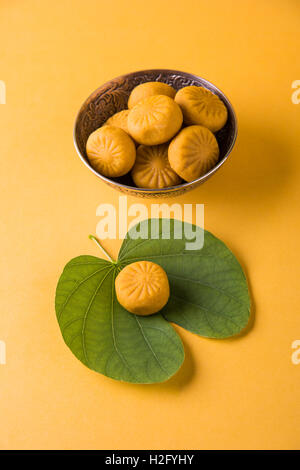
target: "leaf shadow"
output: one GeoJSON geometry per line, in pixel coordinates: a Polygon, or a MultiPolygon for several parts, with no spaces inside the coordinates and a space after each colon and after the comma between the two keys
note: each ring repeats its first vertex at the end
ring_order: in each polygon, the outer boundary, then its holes
{"type": "Polygon", "coordinates": [[[178,330],[183,330],[176,325],[172,324],[172,325],[179,335],[182,341],[184,347],[185,357],[183,362],[180,368],[171,378],[164,382],[149,384],[143,384],[123,383],[130,388],[147,389],[150,393],[165,392],[177,393],[184,388],[190,384],[193,378],[196,368],[196,364],[190,348],[187,341],[186,342],[181,333],[180,335],[178,330]]]}
{"type": "Polygon", "coordinates": [[[176,330],[180,337],[182,341],[184,347],[185,357],[183,362],[180,368],[175,375],[171,377],[168,381],[159,384],[155,384],[161,389],[162,388],[170,391],[174,390],[174,391],[182,389],[188,385],[192,380],[196,369],[196,365],[194,357],[192,353],[188,342],[184,339],[182,334],[180,334],[177,330],[182,329],[176,325],[172,324],[172,325],[176,330]]]}
{"type": "Polygon", "coordinates": [[[248,288],[250,300],[250,312],[249,319],[247,324],[241,331],[241,332],[231,337],[227,338],[225,338],[220,341],[229,342],[236,341],[242,338],[250,333],[253,329],[255,325],[256,313],[256,306],[255,301],[253,295],[252,285],[249,277],[247,274],[247,270],[244,263],[240,261],[240,257],[238,257],[240,263],[242,267],[246,277],[248,288]]]}

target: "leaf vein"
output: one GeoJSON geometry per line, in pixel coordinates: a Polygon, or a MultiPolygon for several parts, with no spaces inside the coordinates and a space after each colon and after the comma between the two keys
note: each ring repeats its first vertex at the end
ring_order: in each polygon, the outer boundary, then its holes
{"type": "Polygon", "coordinates": [[[229,298],[230,298],[233,300],[238,304],[243,307],[245,307],[245,305],[241,303],[241,302],[231,295],[229,294],[225,291],[224,290],[209,284],[194,279],[183,277],[178,276],[171,274],[168,271],[168,277],[172,277],[179,280],[184,280],[190,282],[195,283],[211,288],[211,289],[216,290],[220,292],[229,298]]]}
{"type": "Polygon", "coordinates": [[[132,373],[132,371],[123,355],[119,350],[117,345],[114,327],[114,288],[115,274],[114,277],[112,284],[111,306],[111,321],[112,331],[113,343],[116,351],[122,361],[125,365],[129,371],[130,375],[135,378],[136,378],[135,374],[132,373]]]}
{"type": "Polygon", "coordinates": [[[87,356],[85,338],[84,336],[87,318],[87,316],[93,303],[96,296],[104,281],[108,276],[110,273],[114,268],[115,267],[111,267],[102,279],[95,290],[95,291],[91,298],[87,308],[84,315],[83,320],[82,328],[81,332],[82,336],[82,345],[85,359],[88,365],[89,361],[87,356]]]}
{"type": "Polygon", "coordinates": [[[135,314],[135,318],[141,331],[143,337],[148,347],[152,353],[156,360],[163,372],[167,373],[167,372],[164,367],[163,367],[156,354],[151,345],[150,341],[149,341],[144,333],[143,329],[136,315],[135,314]]]}
{"type": "Polygon", "coordinates": [[[66,306],[73,294],[77,291],[80,286],[81,285],[95,275],[103,270],[107,268],[107,267],[103,268],[102,268],[94,272],[77,283],[76,285],[71,291],[68,295],[60,310],[57,315],[57,319],[60,320],[62,314],[66,306]]]}
{"type": "MultiPolygon", "coordinates": [[[[240,328],[240,324],[239,326],[232,318],[227,315],[223,313],[222,314],[208,309],[205,307],[199,304],[196,304],[180,297],[172,294],[171,297],[176,298],[179,300],[181,300],[186,303],[188,303],[206,311],[216,316],[228,318],[227,319],[230,321],[236,326],[239,328],[240,328]]],[[[221,331],[216,328],[211,326],[206,313],[205,314],[207,321],[212,329],[220,332],[221,331]]]]}

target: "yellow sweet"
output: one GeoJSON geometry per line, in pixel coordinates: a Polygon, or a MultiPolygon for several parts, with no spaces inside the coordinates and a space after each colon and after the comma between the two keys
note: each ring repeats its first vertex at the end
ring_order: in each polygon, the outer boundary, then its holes
{"type": "Polygon", "coordinates": [[[108,177],[119,177],[129,172],[134,164],[136,156],[136,150],[134,142],[126,132],[120,128],[108,125],[105,125],[93,132],[88,138],[86,146],[86,152],[89,160],[94,169],[98,171],[101,174],[108,177]]]}
{"type": "Polygon", "coordinates": [[[154,95],[142,100],[130,110],[128,118],[128,127],[130,135],[132,136],[134,140],[141,144],[148,145],[156,145],[164,143],[171,139],[178,131],[182,124],[183,119],[181,110],[174,100],[167,96],[163,95],[154,95]]]}
{"type": "Polygon", "coordinates": [[[181,181],[180,177],[174,172],[170,166],[168,158],[168,143],[155,146],[148,146],[140,145],[137,150],[136,160],[131,172],[133,180],[137,187],[154,189],[157,188],[163,188],[178,185],[181,181]]]}
{"type": "Polygon", "coordinates": [[[176,103],[180,106],[183,114],[185,124],[190,125],[197,124],[205,126],[213,132],[216,132],[224,126],[227,120],[228,115],[227,108],[217,95],[214,94],[210,91],[202,87],[192,86],[188,86],[179,90],[176,94],[175,99],[176,103]]]}
{"type": "Polygon", "coordinates": [[[103,125],[111,125],[123,129],[126,133],[130,133],[128,131],[128,126],[127,122],[128,118],[129,110],[123,110],[121,111],[116,113],[107,120],[103,125]]]}
{"type": "Polygon", "coordinates": [[[146,316],[157,312],[163,308],[167,302],[170,294],[168,278],[166,272],[156,263],[145,261],[138,261],[126,266],[117,276],[115,282],[116,295],[119,302],[125,309],[134,314],[146,316]]]}
{"type": "Polygon", "coordinates": [[[176,90],[170,86],[164,83],[160,82],[147,82],[139,85],[134,88],[131,93],[128,102],[128,107],[129,109],[135,106],[138,102],[147,97],[154,95],[165,95],[174,98],[175,94],[176,94],[176,90]]]}
{"type": "Polygon", "coordinates": [[[168,156],[170,165],[174,171],[186,181],[190,182],[202,176],[215,166],[218,160],[219,154],[219,149],[217,141],[212,132],[204,126],[195,125],[184,128],[180,132],[170,143],[168,151],[168,156]]]}

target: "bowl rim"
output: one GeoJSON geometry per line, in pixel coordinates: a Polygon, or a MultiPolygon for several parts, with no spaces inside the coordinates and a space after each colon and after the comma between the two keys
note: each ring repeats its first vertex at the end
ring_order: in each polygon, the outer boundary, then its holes
{"type": "Polygon", "coordinates": [[[233,148],[236,141],[238,130],[237,118],[233,106],[228,98],[218,87],[208,80],[198,75],[182,71],[170,69],[144,69],[118,76],[104,83],[95,89],[83,102],[76,116],[73,131],[73,142],[77,153],[83,163],[98,177],[112,186],[116,186],[128,190],[139,193],[156,193],[175,192],[185,188],[196,186],[207,179],[219,169],[225,162],[228,158],[233,148]],[[80,151],[77,141],[76,131],[79,117],[81,114],[87,102],[91,100],[93,96],[98,94],[98,91],[113,81],[121,79],[126,79],[130,78],[136,74],[147,73],[156,73],[154,72],[161,73],[179,74],[182,76],[193,79],[200,79],[209,89],[213,89],[218,95],[220,94],[227,107],[231,110],[233,121],[233,128],[234,130],[229,147],[226,153],[216,166],[200,177],[190,182],[185,182],[179,185],[162,188],[141,188],[124,184],[104,176],[97,172],[90,164],[85,156],[80,151]]]}

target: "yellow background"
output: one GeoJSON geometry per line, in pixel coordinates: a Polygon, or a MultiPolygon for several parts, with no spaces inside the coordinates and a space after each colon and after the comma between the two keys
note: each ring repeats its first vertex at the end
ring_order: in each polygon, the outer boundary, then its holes
{"type": "MultiPolygon", "coordinates": [[[[292,82],[299,78],[299,57],[300,5],[298,0],[226,0],[220,1],[142,0],[0,0],[0,77],[7,85],[7,104],[0,107],[1,203],[1,284],[0,340],[7,342],[7,365],[0,365],[0,449],[198,449],[299,448],[299,388],[300,366],[291,363],[292,342],[300,337],[299,296],[299,241],[300,105],[291,104],[292,82]],[[247,333],[239,338],[222,341],[203,339],[178,328],[186,348],[186,359],[182,370],[167,383],[147,386],[119,383],[86,369],[64,345],[55,317],[54,300],[56,284],[65,262],[80,254],[102,255],[87,235],[96,231],[96,207],[102,203],[118,203],[119,193],[105,186],[80,161],[73,146],[71,129],[80,104],[95,88],[115,76],[144,68],[172,68],[198,74],[218,85],[234,104],[239,122],[239,137],[230,159],[215,176],[195,191],[167,202],[205,203],[205,227],[225,241],[238,257],[248,276],[254,305],[255,317],[247,333]]],[[[121,242],[105,240],[105,246],[116,257],[121,242]]],[[[142,201],[129,197],[128,204],[142,201]]]]}

